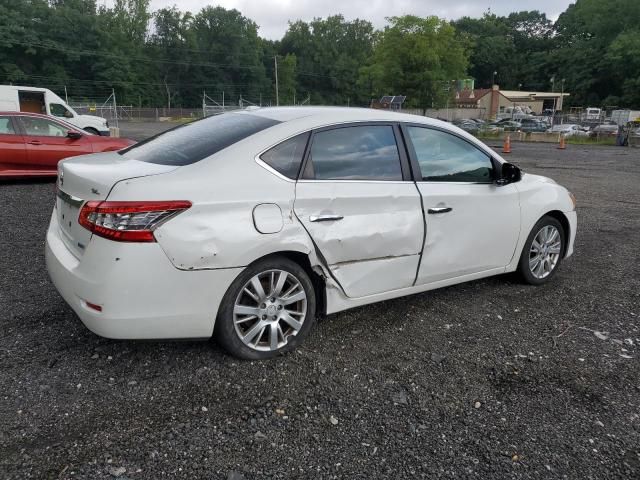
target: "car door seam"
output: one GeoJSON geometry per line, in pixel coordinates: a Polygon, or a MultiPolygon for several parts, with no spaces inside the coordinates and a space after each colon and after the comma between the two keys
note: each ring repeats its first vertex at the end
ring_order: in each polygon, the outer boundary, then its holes
{"type": "Polygon", "coordinates": [[[294,216],[298,222],[306,232],[314,248],[317,257],[324,267],[324,268],[328,274],[332,279],[339,287],[345,297],[349,297],[346,293],[343,287],[338,280],[333,274],[330,268],[326,259],[320,250],[318,246],[314,240],[312,236],[304,224],[298,216],[295,210],[295,203],[297,196],[297,181],[296,183],[296,187],[294,190],[294,202],[292,208],[292,212],[294,216]]]}
{"type": "Polygon", "coordinates": [[[403,144],[410,173],[412,178],[412,182],[418,193],[423,221],[423,239],[415,275],[412,286],[416,285],[420,270],[422,260],[426,243],[427,229],[427,219],[424,207],[424,202],[422,194],[418,186],[413,166],[415,158],[413,158],[409,143],[405,135],[404,124],[397,124],[399,133],[403,144]]]}

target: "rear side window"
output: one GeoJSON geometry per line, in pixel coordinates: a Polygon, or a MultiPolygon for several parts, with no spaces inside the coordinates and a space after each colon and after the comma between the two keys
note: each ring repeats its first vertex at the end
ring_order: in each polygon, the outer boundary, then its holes
{"type": "Polygon", "coordinates": [[[10,117],[0,117],[0,134],[7,134],[11,135],[15,134],[15,132],[10,117]]]}
{"type": "Polygon", "coordinates": [[[384,125],[368,125],[364,126],[345,127],[314,133],[309,159],[304,174],[304,179],[331,180],[402,180],[402,174],[399,154],[392,126],[384,125]]]}
{"type": "Polygon", "coordinates": [[[241,113],[228,113],[207,118],[180,126],[141,142],[118,152],[125,157],[146,162],[158,164],[181,166],[195,163],[228,147],[256,133],[279,123],[278,121],[259,116],[241,113]]]}
{"type": "Polygon", "coordinates": [[[289,139],[272,148],[260,156],[261,160],[278,172],[291,179],[296,179],[303,158],[304,152],[310,133],[304,133],[289,139]]]}

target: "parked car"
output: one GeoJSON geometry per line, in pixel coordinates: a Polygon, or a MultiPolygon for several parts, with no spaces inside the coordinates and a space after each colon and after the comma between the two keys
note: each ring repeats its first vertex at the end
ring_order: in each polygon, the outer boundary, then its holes
{"type": "Polygon", "coordinates": [[[462,129],[472,134],[477,134],[479,130],[479,125],[475,122],[471,120],[467,120],[458,123],[457,126],[462,129]]]}
{"type": "Polygon", "coordinates": [[[229,352],[242,358],[263,359],[294,349],[308,335],[318,313],[330,313],[505,272],[519,271],[526,282],[539,286],[554,277],[562,260],[572,254],[577,223],[574,198],[565,188],[544,177],[522,172],[474,137],[446,122],[384,110],[323,107],[282,107],[227,113],[186,124],[123,150],[68,159],[59,164],[58,196],[46,238],[46,264],[54,285],[88,328],[100,335],[119,339],[207,338],[214,335],[229,352]]]}
{"type": "Polygon", "coordinates": [[[17,112],[0,112],[0,178],[35,176],[57,176],[57,164],[63,158],[97,152],[113,151],[132,145],[133,141],[123,138],[102,137],[89,134],[66,122],[43,115],[17,112]]]}
{"type": "Polygon", "coordinates": [[[562,134],[566,137],[587,137],[589,134],[580,126],[576,124],[561,124],[557,125],[554,125],[548,132],[562,134]]]}
{"type": "Polygon", "coordinates": [[[42,88],[6,85],[0,85],[0,111],[9,111],[44,114],[60,118],[80,129],[96,135],[109,136],[110,132],[107,120],[99,116],[79,114],[57,95],[50,90],[42,88]]]}
{"type": "Polygon", "coordinates": [[[487,135],[494,135],[503,132],[503,128],[488,123],[478,124],[479,132],[479,133],[487,135]]]}
{"type": "Polygon", "coordinates": [[[601,124],[596,126],[592,129],[588,133],[590,137],[605,137],[607,136],[614,137],[618,135],[619,128],[617,124],[601,124]]]}
{"type": "Polygon", "coordinates": [[[492,123],[493,126],[501,128],[505,131],[510,132],[518,131],[522,128],[522,124],[518,121],[510,120],[506,120],[505,119],[492,123]]]}
{"type": "Polygon", "coordinates": [[[538,120],[530,119],[525,119],[521,121],[521,131],[526,132],[546,132],[549,126],[544,122],[538,120]]]}

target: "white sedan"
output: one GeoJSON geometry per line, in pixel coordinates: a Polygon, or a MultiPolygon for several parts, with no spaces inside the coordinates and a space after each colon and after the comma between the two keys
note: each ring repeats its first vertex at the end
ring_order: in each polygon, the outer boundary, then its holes
{"type": "Polygon", "coordinates": [[[560,125],[555,125],[550,129],[551,133],[559,133],[566,137],[587,137],[589,136],[588,132],[578,125],[574,124],[558,124],[560,125]]]}
{"type": "Polygon", "coordinates": [[[47,268],[55,286],[89,329],[105,337],[124,339],[215,338],[231,353],[243,358],[264,359],[293,349],[308,335],[318,313],[328,313],[516,270],[526,282],[537,285],[552,279],[563,259],[572,255],[577,223],[574,198],[566,189],[547,178],[523,172],[467,133],[449,124],[423,117],[369,109],[283,107],[248,110],[206,118],[180,127],[120,151],[73,158],[59,163],[57,200],[46,239],[47,268]]]}

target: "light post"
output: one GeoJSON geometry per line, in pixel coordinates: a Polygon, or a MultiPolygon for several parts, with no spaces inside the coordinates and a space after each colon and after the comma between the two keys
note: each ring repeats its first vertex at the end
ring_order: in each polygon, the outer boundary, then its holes
{"type": "Polygon", "coordinates": [[[497,71],[493,71],[492,78],[492,88],[494,84],[495,86],[495,77],[496,77],[498,73],[497,71]]]}

